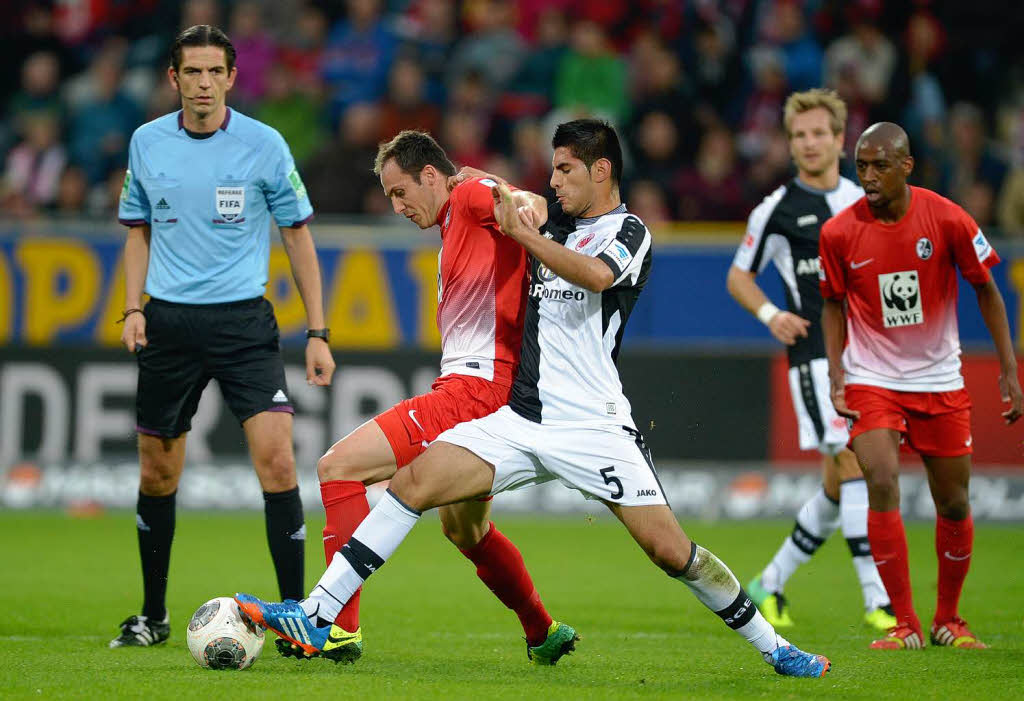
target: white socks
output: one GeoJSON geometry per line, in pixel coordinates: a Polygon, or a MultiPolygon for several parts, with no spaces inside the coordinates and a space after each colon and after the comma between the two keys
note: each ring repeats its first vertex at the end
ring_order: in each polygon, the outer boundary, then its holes
{"type": "MultiPolygon", "coordinates": [[[[798,513],[792,534],[786,539],[761,575],[761,585],[771,593],[780,593],[784,591],[785,584],[798,567],[809,560],[815,552],[840,525],[840,506],[829,498],[822,487],[801,508],[798,513]]],[[[864,524],[866,529],[866,511],[864,524]]]]}
{"type": "Polygon", "coordinates": [[[865,480],[858,479],[844,482],[840,486],[840,516],[841,526],[849,548],[856,573],[861,584],[866,612],[889,604],[890,601],[873,560],[867,536],[868,493],[865,480]]]}
{"type": "Polygon", "coordinates": [[[674,578],[686,585],[702,603],[724,620],[726,624],[749,642],[769,661],[771,653],[779,647],[789,645],[763,617],[727,566],[712,553],[694,543],[691,557],[686,569],[674,578]]]}
{"type": "Polygon", "coordinates": [[[347,544],[333,558],[327,569],[307,599],[301,602],[302,608],[311,619],[316,617],[332,623],[345,604],[371,574],[382,566],[393,553],[415,525],[421,514],[405,505],[388,490],[355,531],[347,544]]]}

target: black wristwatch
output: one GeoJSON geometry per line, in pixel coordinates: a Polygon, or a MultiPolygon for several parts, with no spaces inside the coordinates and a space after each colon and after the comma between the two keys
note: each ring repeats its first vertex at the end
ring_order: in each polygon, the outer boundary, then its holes
{"type": "Polygon", "coordinates": [[[330,330],[329,328],[323,328],[319,329],[308,329],[306,332],[306,338],[318,338],[324,340],[325,342],[329,342],[330,330]]]}

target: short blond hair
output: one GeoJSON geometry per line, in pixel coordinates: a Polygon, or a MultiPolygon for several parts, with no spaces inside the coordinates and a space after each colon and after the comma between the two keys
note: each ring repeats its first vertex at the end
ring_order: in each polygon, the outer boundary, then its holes
{"type": "Polygon", "coordinates": [[[814,88],[806,91],[793,93],[787,99],[784,106],[784,124],[787,136],[791,136],[791,127],[793,119],[799,114],[817,108],[822,108],[828,111],[830,115],[830,125],[834,135],[844,131],[846,124],[848,111],[845,103],[833,89],[814,88]]]}

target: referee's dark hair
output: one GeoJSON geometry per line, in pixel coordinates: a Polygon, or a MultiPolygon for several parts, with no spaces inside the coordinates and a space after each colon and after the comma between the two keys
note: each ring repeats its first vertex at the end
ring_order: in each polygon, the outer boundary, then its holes
{"type": "Polygon", "coordinates": [[[170,53],[171,66],[176,72],[180,68],[182,57],[182,51],[184,47],[200,47],[211,46],[223,48],[229,74],[235,66],[236,56],[235,48],[225,33],[217,27],[209,25],[195,25],[184,30],[176,38],[172,45],[170,53]]]}
{"type": "Polygon", "coordinates": [[[390,141],[380,143],[372,172],[379,177],[382,169],[388,160],[394,159],[401,170],[411,176],[416,183],[420,184],[420,174],[425,166],[431,165],[446,176],[456,175],[456,169],[444,150],[429,133],[413,130],[403,130],[390,141]]]}
{"type": "Polygon", "coordinates": [[[617,135],[613,127],[605,120],[586,118],[559,124],[552,139],[552,148],[565,147],[589,169],[598,159],[605,158],[610,162],[612,170],[611,174],[613,183],[617,186],[621,181],[623,166],[622,149],[617,135]]]}

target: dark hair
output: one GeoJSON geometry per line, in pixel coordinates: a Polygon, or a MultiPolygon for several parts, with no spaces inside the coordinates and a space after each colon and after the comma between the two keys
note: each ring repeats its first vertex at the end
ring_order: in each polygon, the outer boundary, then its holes
{"type": "Polygon", "coordinates": [[[235,48],[225,33],[219,28],[209,25],[195,25],[181,32],[176,38],[172,45],[170,52],[171,66],[175,71],[179,70],[182,59],[182,48],[187,47],[201,47],[212,46],[222,48],[225,54],[228,72],[235,68],[236,54],[235,48]]]}
{"type": "Polygon", "coordinates": [[[595,119],[579,119],[558,125],[552,140],[552,148],[556,149],[562,147],[568,148],[571,154],[583,162],[588,169],[599,159],[606,158],[611,163],[613,184],[618,185],[621,181],[623,166],[623,158],[619,139],[613,127],[607,121],[595,119]]]}
{"type": "Polygon", "coordinates": [[[425,166],[431,165],[448,177],[456,174],[456,168],[448,158],[444,150],[428,133],[414,130],[403,130],[390,141],[380,143],[374,165],[373,171],[378,177],[387,160],[394,159],[401,170],[411,176],[418,185],[420,181],[420,173],[425,166]]]}

